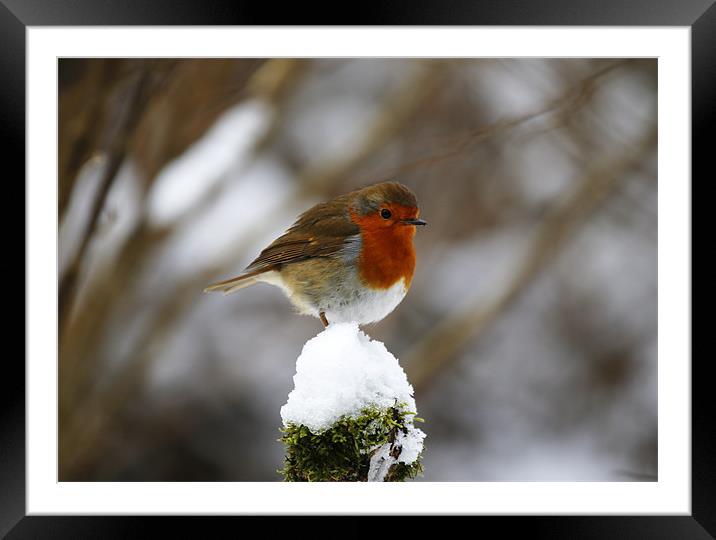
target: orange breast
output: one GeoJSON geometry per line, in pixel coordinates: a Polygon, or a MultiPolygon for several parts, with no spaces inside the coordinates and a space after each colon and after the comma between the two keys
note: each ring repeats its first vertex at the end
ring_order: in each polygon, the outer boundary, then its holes
{"type": "Polygon", "coordinates": [[[405,280],[406,288],[411,284],[416,261],[413,241],[415,226],[408,226],[398,223],[386,227],[380,217],[363,217],[352,213],[352,220],[361,227],[362,246],[361,253],[358,259],[359,275],[363,282],[368,286],[375,289],[388,289],[401,279],[405,280]]]}

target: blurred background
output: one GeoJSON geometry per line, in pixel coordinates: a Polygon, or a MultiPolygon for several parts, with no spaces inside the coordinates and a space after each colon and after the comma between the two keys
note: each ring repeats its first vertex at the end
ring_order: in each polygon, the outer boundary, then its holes
{"type": "Polygon", "coordinates": [[[59,479],[63,481],[281,481],[280,409],[293,387],[296,360],[304,343],[322,330],[319,320],[296,315],[279,289],[260,284],[230,296],[202,294],[205,284],[235,275],[303,211],[318,202],[371,183],[395,178],[415,190],[428,226],[416,234],[417,270],[409,295],[388,318],[363,329],[398,357],[412,384],[426,440],[423,481],[651,481],[657,480],[657,60],[599,59],[189,59],[63,59],[59,61],[59,479]]]}

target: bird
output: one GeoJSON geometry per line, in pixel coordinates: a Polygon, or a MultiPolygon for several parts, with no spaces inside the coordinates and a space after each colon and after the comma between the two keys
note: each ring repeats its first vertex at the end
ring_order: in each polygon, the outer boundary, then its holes
{"type": "Polygon", "coordinates": [[[411,284],[416,264],[416,255],[413,241],[417,227],[427,224],[420,218],[416,195],[406,186],[393,180],[370,185],[316,205],[301,214],[292,225],[261,252],[238,276],[208,285],[203,291],[228,294],[261,282],[279,287],[299,313],[318,317],[326,328],[330,323],[355,322],[361,325],[378,322],[391,313],[404,298],[411,284]]]}

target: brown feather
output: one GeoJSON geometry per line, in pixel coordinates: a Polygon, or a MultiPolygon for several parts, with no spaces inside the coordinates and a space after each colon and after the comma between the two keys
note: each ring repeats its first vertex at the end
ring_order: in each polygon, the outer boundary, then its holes
{"type": "Polygon", "coordinates": [[[340,253],[349,237],[359,234],[359,227],[350,221],[346,195],[325,203],[321,203],[304,212],[290,228],[261,252],[259,256],[247,266],[243,273],[236,277],[209,285],[203,291],[208,292],[220,291],[227,294],[256,283],[255,276],[269,271],[278,270],[284,265],[319,257],[327,257],[340,253]]]}
{"type": "Polygon", "coordinates": [[[228,294],[237,290],[247,287],[256,283],[254,277],[270,269],[262,269],[264,270],[245,272],[237,276],[226,280],[213,283],[207,286],[204,290],[204,292],[222,292],[228,294]]]}
{"type": "Polygon", "coordinates": [[[316,257],[326,257],[337,254],[343,249],[348,238],[357,235],[360,231],[357,225],[351,222],[346,199],[345,195],[327,203],[318,204],[302,214],[292,226],[281,236],[264,249],[258,257],[245,269],[251,271],[278,267],[316,257]]]}

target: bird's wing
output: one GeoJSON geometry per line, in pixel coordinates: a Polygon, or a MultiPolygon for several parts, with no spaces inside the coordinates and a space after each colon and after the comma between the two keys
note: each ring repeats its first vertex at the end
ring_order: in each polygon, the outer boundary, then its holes
{"type": "Polygon", "coordinates": [[[342,196],[333,201],[317,205],[301,215],[295,223],[281,236],[264,249],[260,254],[239,276],[207,286],[206,292],[220,291],[229,293],[257,282],[255,277],[265,272],[278,269],[283,265],[318,257],[329,257],[350,250],[353,254],[360,244],[355,240],[359,238],[360,229],[350,219],[342,196]]]}
{"type": "Polygon", "coordinates": [[[252,272],[263,269],[267,270],[312,258],[331,256],[342,252],[347,245],[351,245],[359,232],[358,227],[343,216],[326,216],[316,222],[312,221],[308,227],[304,215],[284,234],[263,250],[257,258],[246,268],[245,272],[252,272]]]}

